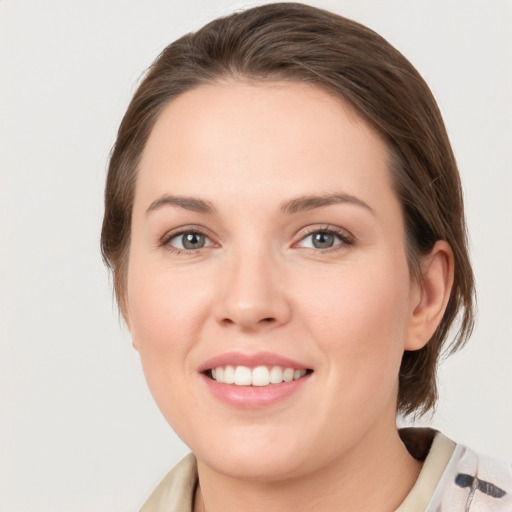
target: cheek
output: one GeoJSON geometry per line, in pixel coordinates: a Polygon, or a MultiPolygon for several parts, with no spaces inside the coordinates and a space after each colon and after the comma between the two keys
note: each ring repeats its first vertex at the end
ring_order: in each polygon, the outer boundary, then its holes
{"type": "Polygon", "coordinates": [[[183,365],[183,360],[193,341],[198,338],[205,308],[200,305],[205,301],[205,287],[200,285],[197,278],[175,271],[166,273],[162,268],[152,269],[151,262],[145,261],[143,266],[139,264],[135,256],[131,263],[128,275],[127,298],[130,330],[135,348],[139,351],[144,367],[152,366],[163,371],[178,364],[183,365]]]}
{"type": "MultiPolygon", "coordinates": [[[[137,259],[133,258],[129,271],[127,293],[130,320],[130,330],[134,346],[139,353],[142,366],[148,386],[158,406],[173,428],[178,429],[177,421],[186,421],[186,418],[178,418],[173,413],[176,406],[182,407],[184,398],[190,395],[188,391],[189,378],[195,371],[189,360],[191,352],[200,337],[201,327],[205,308],[200,305],[204,298],[205,287],[200,287],[189,274],[186,278],[178,272],[164,272],[161,268],[153,270],[146,260],[143,265],[138,265],[137,259]]],[[[179,430],[186,431],[191,427],[187,423],[179,430]]]]}
{"type": "Polygon", "coordinates": [[[331,403],[331,410],[325,412],[325,422],[331,421],[333,414],[341,423],[341,427],[349,425],[372,425],[383,414],[390,417],[395,415],[398,389],[398,375],[403,352],[407,309],[403,290],[376,276],[368,276],[368,278],[347,278],[329,289],[330,301],[325,301],[323,321],[318,320],[320,312],[311,311],[312,329],[315,333],[317,342],[323,353],[327,370],[325,389],[330,390],[330,395],[326,395],[326,402],[331,403]]]}
{"type": "Polygon", "coordinates": [[[333,365],[343,365],[352,374],[351,368],[358,368],[358,376],[365,375],[375,380],[382,369],[382,378],[388,378],[386,374],[396,377],[403,352],[409,317],[409,278],[406,264],[397,265],[390,261],[389,265],[373,266],[379,271],[371,271],[372,266],[353,267],[341,272],[332,272],[330,276],[317,282],[316,287],[312,283],[302,289],[304,314],[308,321],[310,332],[333,365]],[[318,287],[318,282],[326,283],[323,287],[318,287]]]}

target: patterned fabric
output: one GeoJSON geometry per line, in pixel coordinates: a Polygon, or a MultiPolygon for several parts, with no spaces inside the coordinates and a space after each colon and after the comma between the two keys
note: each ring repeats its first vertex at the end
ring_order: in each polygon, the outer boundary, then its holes
{"type": "MultiPolygon", "coordinates": [[[[395,512],[512,512],[512,466],[478,455],[471,450],[454,442],[432,429],[404,429],[399,432],[411,455],[425,462],[416,483],[402,504],[395,512]]],[[[177,465],[162,481],[142,507],[140,512],[192,512],[194,495],[197,484],[197,465],[195,457],[191,453],[177,465]]]]}
{"type": "Polygon", "coordinates": [[[478,455],[471,450],[458,444],[435,490],[426,512],[512,512],[512,466],[478,455]]]}

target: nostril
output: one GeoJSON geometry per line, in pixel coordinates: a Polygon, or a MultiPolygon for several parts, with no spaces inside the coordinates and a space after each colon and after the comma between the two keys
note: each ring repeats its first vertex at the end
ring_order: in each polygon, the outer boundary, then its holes
{"type": "MultiPolygon", "coordinates": [[[[254,323],[257,324],[270,324],[276,322],[276,318],[274,317],[265,317],[254,323]]],[[[222,319],[222,324],[223,324],[227,326],[236,324],[242,322],[238,322],[228,317],[222,319]]]]}

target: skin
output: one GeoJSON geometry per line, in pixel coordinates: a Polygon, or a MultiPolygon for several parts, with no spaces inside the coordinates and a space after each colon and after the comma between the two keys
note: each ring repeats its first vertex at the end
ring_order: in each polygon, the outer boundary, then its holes
{"type": "Polygon", "coordinates": [[[239,510],[341,510],[394,510],[410,490],[422,465],[409,455],[398,436],[395,424],[399,366],[404,350],[417,350],[427,342],[441,319],[451,287],[453,264],[449,245],[439,241],[423,263],[424,276],[420,284],[411,280],[407,259],[402,210],[393,189],[387,163],[388,151],[380,136],[340,100],[305,84],[226,82],[196,88],[171,101],[158,119],[143,154],[136,186],[124,313],[152,393],[166,419],[197,457],[200,483],[194,509],[209,512],[239,510]],[[210,358],[233,351],[249,354],[266,351],[298,361],[314,371],[297,392],[268,406],[253,408],[234,407],[213,397],[197,369],[210,358]],[[355,199],[294,211],[283,210],[283,204],[305,196],[323,196],[340,193],[355,199]],[[192,211],[184,204],[154,203],[165,195],[199,198],[215,207],[215,212],[192,211]],[[180,250],[181,236],[170,237],[181,230],[206,233],[204,248],[180,250]],[[313,247],[311,231],[339,230],[330,249],[313,247]]]}

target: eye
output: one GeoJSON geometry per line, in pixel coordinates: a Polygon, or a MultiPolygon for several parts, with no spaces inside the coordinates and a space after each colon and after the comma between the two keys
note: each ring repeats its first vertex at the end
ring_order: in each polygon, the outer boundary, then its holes
{"type": "Polygon", "coordinates": [[[172,234],[163,241],[164,245],[170,246],[171,248],[183,251],[192,251],[201,249],[213,245],[211,240],[203,233],[196,231],[188,231],[172,234]]]}
{"type": "Polygon", "coordinates": [[[320,249],[324,249],[333,247],[337,242],[339,242],[334,234],[325,232],[317,232],[308,236],[311,238],[311,243],[314,248],[320,249]]]}
{"type": "Polygon", "coordinates": [[[309,233],[300,240],[297,245],[298,247],[322,250],[329,250],[341,245],[350,245],[353,243],[348,234],[343,231],[330,228],[328,229],[318,229],[309,233]]]}

